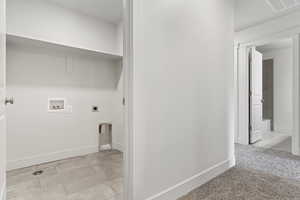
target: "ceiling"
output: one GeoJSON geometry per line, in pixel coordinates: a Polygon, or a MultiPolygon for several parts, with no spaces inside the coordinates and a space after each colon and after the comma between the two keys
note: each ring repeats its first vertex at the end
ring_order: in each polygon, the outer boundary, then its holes
{"type": "Polygon", "coordinates": [[[121,22],[122,18],[122,16],[123,0],[46,0],[57,4],[66,8],[72,9],[85,14],[100,18],[106,21],[117,24],[121,22]]]}
{"type": "Polygon", "coordinates": [[[281,16],[286,15],[292,12],[300,11],[300,0],[235,0],[235,31],[239,31],[254,25],[262,23],[269,20],[274,19],[281,16]]]}
{"type": "Polygon", "coordinates": [[[256,49],[262,53],[265,52],[277,49],[287,48],[291,48],[293,43],[291,38],[287,38],[285,39],[280,40],[264,45],[260,46],[259,45],[256,49]]]}

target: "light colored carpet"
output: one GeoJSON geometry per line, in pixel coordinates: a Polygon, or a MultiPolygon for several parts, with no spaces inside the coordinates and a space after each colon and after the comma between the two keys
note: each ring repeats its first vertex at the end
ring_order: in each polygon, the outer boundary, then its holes
{"type": "Polygon", "coordinates": [[[199,188],[193,191],[186,196],[179,199],[180,200],[300,200],[300,157],[293,156],[289,153],[276,150],[266,149],[249,146],[236,145],[236,152],[237,166],[233,168],[199,188]]]}

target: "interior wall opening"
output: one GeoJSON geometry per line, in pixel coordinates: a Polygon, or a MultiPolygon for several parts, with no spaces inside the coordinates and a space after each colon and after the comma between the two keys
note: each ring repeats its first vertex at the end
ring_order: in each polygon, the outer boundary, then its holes
{"type": "Polygon", "coordinates": [[[125,72],[123,64],[123,1],[97,0],[91,1],[87,4],[83,1],[30,0],[26,1],[18,0],[7,1],[7,32],[6,87],[8,99],[6,112],[7,122],[7,193],[8,199],[17,199],[21,198],[38,199],[123,199],[124,193],[124,154],[126,149],[125,122],[125,72]]]}
{"type": "Polygon", "coordinates": [[[252,48],[250,57],[251,57],[249,78],[250,82],[250,92],[251,94],[249,99],[250,107],[250,117],[249,121],[250,133],[250,142],[253,146],[279,150],[288,152],[292,151],[293,119],[293,48],[293,43],[292,38],[285,38],[266,44],[252,48]]]}

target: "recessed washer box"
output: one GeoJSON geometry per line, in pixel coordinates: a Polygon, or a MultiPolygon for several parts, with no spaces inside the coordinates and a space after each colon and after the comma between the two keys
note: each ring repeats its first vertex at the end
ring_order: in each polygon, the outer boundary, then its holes
{"type": "Polygon", "coordinates": [[[66,110],[66,99],[62,98],[49,98],[48,101],[48,111],[51,112],[61,112],[66,110]]]}

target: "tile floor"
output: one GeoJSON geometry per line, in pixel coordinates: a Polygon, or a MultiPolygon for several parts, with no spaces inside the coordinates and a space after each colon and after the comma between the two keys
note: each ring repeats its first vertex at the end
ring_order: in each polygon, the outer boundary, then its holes
{"type": "Polygon", "coordinates": [[[122,153],[118,151],[107,151],[92,154],[44,164],[16,170],[10,171],[7,174],[7,200],[121,200],[123,191],[123,166],[122,168],[123,157],[122,153]],[[33,173],[38,170],[44,170],[41,175],[34,176],[33,173]]]}

